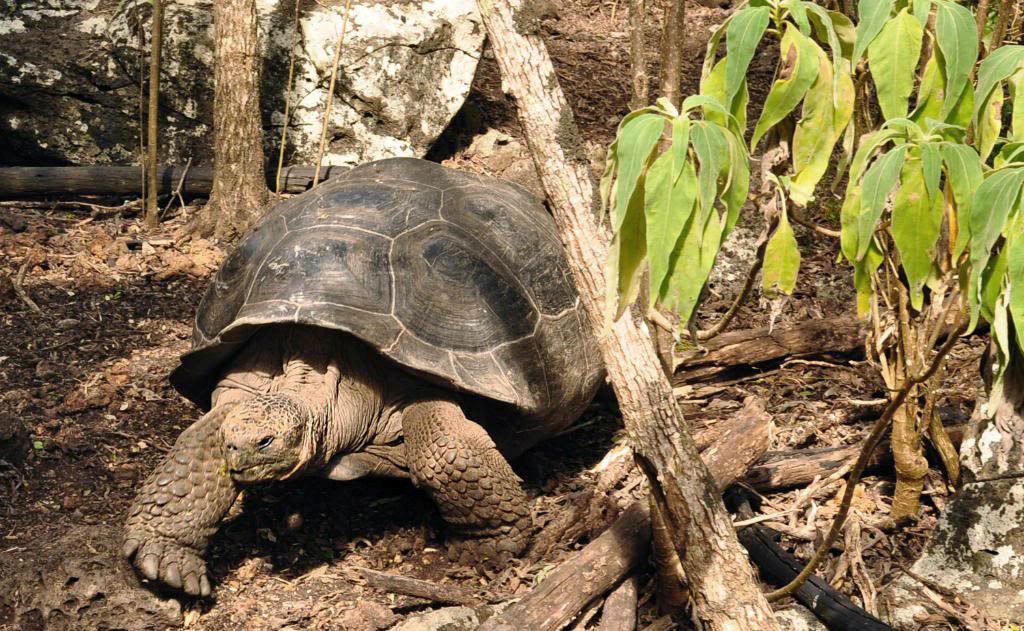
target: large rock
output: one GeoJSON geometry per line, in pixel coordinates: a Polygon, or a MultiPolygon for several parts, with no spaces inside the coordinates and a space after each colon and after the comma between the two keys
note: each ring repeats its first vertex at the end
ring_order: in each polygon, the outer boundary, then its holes
{"type": "MultiPolygon", "coordinates": [[[[989,400],[979,403],[961,447],[962,486],[947,505],[923,553],[911,569],[928,582],[951,589],[972,605],[981,609],[992,619],[1017,622],[1024,620],[1024,376],[1011,371],[1005,383],[997,384],[989,400]]],[[[894,628],[916,630],[923,616],[939,614],[921,594],[922,585],[908,575],[892,582],[881,596],[894,628]]]]}
{"type": "MultiPolygon", "coordinates": [[[[14,3],[12,11],[0,12],[0,164],[137,163],[139,130],[140,72],[148,66],[148,45],[139,46],[150,30],[150,3],[144,0],[29,0],[14,3]]],[[[422,156],[458,110],[468,93],[485,37],[474,0],[354,0],[343,49],[329,130],[328,164],[348,164],[394,156],[422,156]]],[[[342,21],[343,1],[300,2],[299,31],[294,30],[294,2],[257,0],[263,61],[262,98],[266,150],[276,159],[285,105],[290,51],[297,51],[288,140],[288,161],[309,163],[316,155],[325,96],[342,21]]],[[[180,0],[166,3],[161,115],[162,160],[169,163],[206,162],[212,156],[211,137],[213,74],[212,4],[210,0],[180,0]]]]}

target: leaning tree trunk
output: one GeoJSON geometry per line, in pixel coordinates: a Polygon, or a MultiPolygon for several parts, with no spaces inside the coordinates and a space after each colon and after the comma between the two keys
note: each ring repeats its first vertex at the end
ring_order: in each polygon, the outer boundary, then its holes
{"type": "Polygon", "coordinates": [[[550,57],[539,36],[516,31],[514,15],[522,8],[520,0],[477,0],[504,80],[517,104],[518,114],[546,193],[552,203],[555,218],[582,301],[599,342],[637,460],[648,475],[653,492],[662,496],[666,519],[692,590],[697,617],[711,630],[772,630],[777,628],[770,608],[759,590],[716,487],[686,427],[651,342],[628,316],[607,326],[602,313],[606,282],[603,272],[608,253],[608,240],[593,211],[594,187],[573,116],[556,78],[550,57]]]}
{"type": "Polygon", "coordinates": [[[270,196],[265,182],[259,100],[259,54],[257,34],[257,16],[255,0],[219,0],[214,3],[214,180],[211,196],[199,219],[198,228],[202,234],[212,234],[218,238],[227,238],[245,232],[262,214],[270,196]]]}

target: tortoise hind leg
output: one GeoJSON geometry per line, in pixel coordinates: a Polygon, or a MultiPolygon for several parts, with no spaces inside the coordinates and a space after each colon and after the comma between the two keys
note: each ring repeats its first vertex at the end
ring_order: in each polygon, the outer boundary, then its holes
{"type": "Polygon", "coordinates": [[[466,418],[459,406],[447,401],[427,401],[412,404],[403,412],[402,423],[410,476],[417,486],[426,490],[438,505],[455,541],[451,551],[454,557],[465,563],[481,561],[498,564],[520,553],[525,548],[531,523],[528,500],[521,486],[521,482],[483,428],[466,418]]]}

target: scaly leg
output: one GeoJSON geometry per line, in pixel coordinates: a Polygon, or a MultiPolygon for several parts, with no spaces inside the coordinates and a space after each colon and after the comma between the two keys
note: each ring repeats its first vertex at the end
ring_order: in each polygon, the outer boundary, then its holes
{"type": "Polygon", "coordinates": [[[427,491],[438,505],[444,519],[454,531],[455,545],[452,550],[462,563],[485,561],[491,563],[501,563],[525,549],[531,523],[528,500],[521,486],[521,482],[483,428],[466,418],[459,406],[447,401],[429,401],[411,404],[403,413],[402,424],[410,475],[415,484],[427,491]]]}
{"type": "Polygon", "coordinates": [[[221,405],[205,415],[181,434],[167,458],[148,479],[131,507],[126,525],[123,553],[150,580],[159,580],[169,586],[191,595],[209,596],[211,589],[203,556],[209,540],[237,497],[239,490],[224,468],[219,427],[230,405],[221,405]]]}

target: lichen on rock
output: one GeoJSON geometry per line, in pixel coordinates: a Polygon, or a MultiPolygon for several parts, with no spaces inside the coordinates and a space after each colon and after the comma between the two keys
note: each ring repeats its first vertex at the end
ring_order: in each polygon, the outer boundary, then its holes
{"type": "MultiPolygon", "coordinates": [[[[148,69],[149,3],[137,0],[27,0],[0,21],[0,164],[63,164],[138,163],[140,85],[148,69]]],[[[483,45],[484,31],[474,0],[388,0],[355,0],[351,8],[328,131],[329,144],[325,163],[349,164],[393,156],[422,156],[461,106],[468,93],[483,45]]],[[[308,162],[315,158],[330,71],[343,17],[343,2],[300,3],[299,28],[294,30],[294,3],[263,0],[258,1],[263,64],[261,97],[267,155],[277,155],[286,98],[291,100],[287,156],[290,162],[308,162]],[[286,86],[291,52],[297,54],[294,88],[286,86]]],[[[213,153],[210,141],[213,87],[212,3],[208,0],[183,0],[168,4],[165,11],[161,107],[161,152],[166,163],[207,163],[213,153]]]]}

